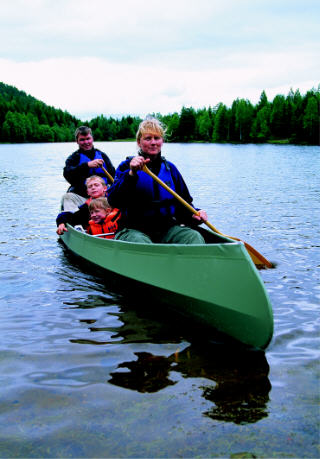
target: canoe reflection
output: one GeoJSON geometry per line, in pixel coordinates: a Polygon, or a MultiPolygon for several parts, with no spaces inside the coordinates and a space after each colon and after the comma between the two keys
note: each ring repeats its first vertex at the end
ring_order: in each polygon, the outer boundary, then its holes
{"type": "Polygon", "coordinates": [[[226,350],[218,346],[216,353],[208,355],[207,351],[191,346],[182,352],[168,357],[153,355],[147,352],[136,352],[137,360],[120,363],[116,372],[110,373],[111,378],[109,383],[125,388],[142,392],[155,392],[177,383],[170,378],[170,371],[181,373],[185,377],[200,377],[214,382],[214,384],[209,382],[201,386],[203,398],[213,403],[212,407],[203,414],[213,419],[238,424],[253,423],[268,416],[267,406],[271,385],[268,378],[269,366],[263,352],[251,351],[236,352],[230,349],[226,350]]]}

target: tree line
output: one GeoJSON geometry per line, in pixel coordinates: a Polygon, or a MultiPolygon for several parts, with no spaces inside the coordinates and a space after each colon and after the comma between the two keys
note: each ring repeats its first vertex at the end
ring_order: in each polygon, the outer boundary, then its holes
{"type": "MultiPolygon", "coordinates": [[[[320,129],[320,84],[317,89],[313,88],[302,95],[299,90],[294,91],[291,89],[287,95],[276,95],[272,101],[268,100],[265,91],[262,91],[259,102],[254,106],[248,99],[236,99],[229,108],[225,104],[220,103],[212,107],[197,109],[190,107],[182,107],[181,111],[165,115],[159,113],[155,114],[167,127],[167,142],[214,142],[255,143],[276,142],[311,145],[319,145],[320,129]]],[[[22,91],[12,86],[0,82],[0,142],[61,142],[74,140],[74,132],[77,127],[84,124],[92,127],[96,141],[108,141],[128,139],[134,139],[141,118],[134,116],[125,116],[121,118],[107,117],[101,115],[89,121],[81,121],[67,112],[47,105],[22,91]]]]}

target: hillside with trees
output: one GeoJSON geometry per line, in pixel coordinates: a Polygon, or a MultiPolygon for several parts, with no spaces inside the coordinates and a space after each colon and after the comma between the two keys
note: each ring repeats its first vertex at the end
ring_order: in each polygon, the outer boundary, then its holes
{"type": "Polygon", "coordinates": [[[0,138],[0,142],[57,142],[74,140],[74,131],[81,121],[76,118],[65,111],[49,106],[24,92],[12,86],[0,82],[0,127],[1,125],[0,138]]]}
{"type": "MultiPolygon", "coordinates": [[[[302,95],[299,90],[290,90],[287,96],[277,94],[272,101],[268,101],[265,91],[262,91],[259,102],[254,106],[248,99],[236,99],[229,108],[221,102],[213,107],[197,109],[190,107],[182,107],[181,111],[165,115],[157,113],[157,117],[162,120],[167,127],[167,142],[196,142],[259,143],[272,142],[311,145],[319,145],[320,129],[320,84],[317,89],[313,88],[302,95]]],[[[93,130],[95,139],[99,141],[108,141],[134,138],[141,118],[132,116],[125,116],[120,119],[101,115],[89,121],[81,121],[67,112],[47,105],[22,91],[12,86],[0,82],[0,142],[58,142],[74,140],[74,130],[81,124],[89,125],[93,130]]]]}

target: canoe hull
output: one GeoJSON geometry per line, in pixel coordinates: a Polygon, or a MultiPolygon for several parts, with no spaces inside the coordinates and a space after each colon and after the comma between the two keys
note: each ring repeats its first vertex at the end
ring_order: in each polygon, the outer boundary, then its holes
{"type": "Polygon", "coordinates": [[[149,244],[137,244],[94,237],[77,231],[69,226],[67,231],[61,238],[66,247],[73,253],[103,269],[148,287],[148,295],[152,294],[157,303],[164,303],[186,316],[226,334],[247,345],[263,349],[269,344],[273,333],[273,316],[270,302],[260,275],[242,243],[233,241],[204,230],[207,239],[212,237],[214,243],[203,245],[149,244]]]}

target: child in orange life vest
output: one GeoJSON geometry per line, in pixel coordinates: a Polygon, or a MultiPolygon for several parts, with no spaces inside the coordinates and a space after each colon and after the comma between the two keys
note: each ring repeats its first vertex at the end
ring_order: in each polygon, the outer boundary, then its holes
{"type": "Polygon", "coordinates": [[[86,181],[87,193],[89,197],[86,202],[79,207],[78,211],[74,212],[62,212],[58,215],[56,220],[57,226],[57,234],[61,235],[67,230],[66,226],[67,222],[73,226],[78,225],[82,225],[85,229],[87,226],[90,218],[89,207],[88,207],[92,199],[95,199],[99,197],[105,197],[107,192],[107,187],[103,178],[99,176],[94,175],[87,178],[86,181]]]}
{"type": "Polygon", "coordinates": [[[109,239],[113,239],[116,231],[118,230],[118,221],[120,217],[120,213],[119,209],[113,209],[108,202],[106,198],[101,197],[101,198],[94,199],[90,202],[89,206],[89,210],[91,218],[89,221],[89,225],[87,230],[88,234],[95,235],[100,235],[105,238],[109,239]]]}

